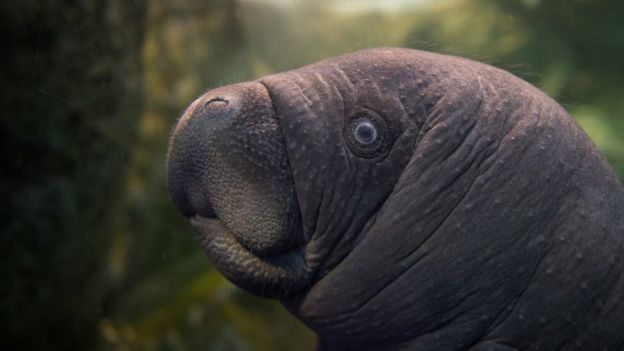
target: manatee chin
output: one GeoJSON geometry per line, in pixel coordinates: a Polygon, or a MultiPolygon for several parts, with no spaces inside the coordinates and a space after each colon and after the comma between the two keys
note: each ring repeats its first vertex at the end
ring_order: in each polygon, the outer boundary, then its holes
{"type": "Polygon", "coordinates": [[[169,186],[173,202],[183,215],[189,218],[204,248],[218,269],[233,282],[243,288],[266,297],[283,298],[298,291],[308,283],[310,274],[302,253],[303,237],[299,210],[280,126],[272,106],[272,102],[264,86],[258,83],[245,83],[207,92],[191,104],[180,120],[172,136],[168,164],[169,186]]]}

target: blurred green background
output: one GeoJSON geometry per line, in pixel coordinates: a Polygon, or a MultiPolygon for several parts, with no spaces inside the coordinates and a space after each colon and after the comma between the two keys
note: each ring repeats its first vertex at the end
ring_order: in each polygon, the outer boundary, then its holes
{"type": "Polygon", "coordinates": [[[624,8],[619,0],[437,0],[366,1],[362,0],[191,0],[31,1],[0,2],[2,112],[0,134],[2,152],[0,267],[0,350],[313,350],[314,336],[276,302],[263,300],[236,289],[215,271],[190,234],[190,228],[170,204],[166,187],[165,158],[170,129],[187,104],[206,89],[296,67],[342,53],[374,46],[403,46],[470,57],[506,69],[542,88],[571,111],[624,179],[624,19],[624,8]]]}

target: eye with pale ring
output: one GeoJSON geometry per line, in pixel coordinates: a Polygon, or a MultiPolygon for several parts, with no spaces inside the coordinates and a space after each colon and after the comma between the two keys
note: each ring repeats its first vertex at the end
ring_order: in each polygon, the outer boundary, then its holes
{"type": "Polygon", "coordinates": [[[360,108],[348,117],[344,130],[344,137],[349,150],[356,156],[367,159],[374,159],[386,155],[391,145],[389,132],[385,120],[376,112],[370,109],[360,108]]]}
{"type": "Polygon", "coordinates": [[[377,129],[369,120],[361,120],[356,126],[353,131],[354,137],[356,141],[360,144],[365,145],[370,145],[376,142],[379,136],[377,129]]]}

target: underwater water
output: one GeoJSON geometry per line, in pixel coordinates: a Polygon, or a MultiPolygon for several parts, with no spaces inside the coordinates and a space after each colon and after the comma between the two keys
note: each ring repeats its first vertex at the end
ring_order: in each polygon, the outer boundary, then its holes
{"type": "Polygon", "coordinates": [[[117,0],[106,2],[68,2],[13,1],[2,4],[1,24],[6,54],[1,56],[3,72],[2,159],[2,249],[0,319],[2,323],[1,349],[96,350],[313,350],[316,337],[277,302],[265,300],[238,289],[219,274],[196,243],[186,222],[170,202],[166,179],[166,156],[171,130],[188,103],[208,89],[298,67],[316,61],[360,49],[383,46],[407,47],[466,57],[503,68],[536,85],[564,106],[577,120],[612,165],[621,181],[624,177],[624,10],[617,1],[463,0],[332,1],[326,0],[117,0]]]}

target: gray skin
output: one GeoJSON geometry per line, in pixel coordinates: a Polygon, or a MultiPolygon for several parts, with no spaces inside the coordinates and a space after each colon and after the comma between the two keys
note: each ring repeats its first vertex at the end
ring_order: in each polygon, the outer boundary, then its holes
{"type": "Polygon", "coordinates": [[[466,59],[406,49],[383,48],[360,51],[254,81],[210,90],[192,103],[178,123],[172,136],[169,157],[169,185],[174,205],[190,220],[201,244],[219,270],[236,285],[263,296],[281,300],[285,307],[319,335],[319,350],[624,350],[624,190],[602,155],[564,109],[538,89],[504,71],[466,59]],[[363,122],[371,123],[379,133],[371,145],[360,144],[353,131],[363,122]]]}

